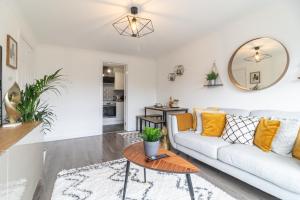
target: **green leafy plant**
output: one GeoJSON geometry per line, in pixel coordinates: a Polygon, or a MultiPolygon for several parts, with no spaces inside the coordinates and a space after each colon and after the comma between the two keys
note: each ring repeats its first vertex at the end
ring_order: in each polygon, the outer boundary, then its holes
{"type": "Polygon", "coordinates": [[[210,72],[210,73],[206,75],[206,80],[208,81],[212,80],[216,80],[217,79],[219,74],[213,71],[210,72]]]}
{"type": "Polygon", "coordinates": [[[62,75],[60,75],[61,69],[60,69],[53,73],[54,74],[46,75],[40,79],[35,81],[33,84],[26,84],[25,89],[21,91],[21,100],[16,109],[20,112],[21,116],[21,121],[24,122],[39,121],[43,123],[43,132],[51,131],[52,125],[54,121],[55,115],[52,108],[46,101],[42,101],[41,98],[42,94],[49,92],[51,92],[57,95],[60,95],[60,91],[59,86],[61,86],[62,80],[62,75]]]}
{"type": "Polygon", "coordinates": [[[142,137],[144,141],[150,142],[154,142],[159,141],[162,136],[161,130],[157,128],[145,127],[145,128],[141,136],[142,137]]]}

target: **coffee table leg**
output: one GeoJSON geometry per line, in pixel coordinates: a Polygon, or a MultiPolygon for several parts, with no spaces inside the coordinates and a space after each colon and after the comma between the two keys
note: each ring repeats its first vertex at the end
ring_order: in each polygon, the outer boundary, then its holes
{"type": "Polygon", "coordinates": [[[146,184],[146,168],[144,168],[144,181],[146,184]]]}
{"type": "Polygon", "coordinates": [[[121,199],[125,200],[126,191],[128,179],[130,166],[130,161],[127,161],[126,168],[125,180],[124,184],[123,193],[123,198],[121,199]]]}
{"type": "Polygon", "coordinates": [[[191,199],[192,200],[196,199],[194,197],[194,193],[192,183],[190,174],[186,174],[186,177],[188,185],[190,195],[191,199]]]}

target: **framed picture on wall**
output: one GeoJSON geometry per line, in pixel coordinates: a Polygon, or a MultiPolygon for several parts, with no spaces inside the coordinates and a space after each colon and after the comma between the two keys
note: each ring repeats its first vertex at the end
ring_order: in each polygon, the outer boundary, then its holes
{"type": "Polygon", "coordinates": [[[6,62],[7,66],[11,67],[15,69],[17,69],[18,50],[18,48],[17,43],[15,39],[9,35],[7,35],[6,58],[6,62]]]}
{"type": "Polygon", "coordinates": [[[251,72],[250,75],[250,84],[259,84],[260,82],[260,72],[259,71],[257,72],[251,72]]]}

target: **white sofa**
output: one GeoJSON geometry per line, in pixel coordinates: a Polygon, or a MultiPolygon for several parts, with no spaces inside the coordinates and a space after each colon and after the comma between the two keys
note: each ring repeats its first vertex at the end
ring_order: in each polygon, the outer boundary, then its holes
{"type": "MultiPolygon", "coordinates": [[[[238,144],[232,144],[225,142],[222,138],[202,136],[198,133],[194,132],[188,132],[180,133],[178,130],[176,115],[168,115],[168,124],[169,138],[173,148],[182,152],[215,168],[239,179],[261,190],[281,199],[296,200],[300,200],[300,160],[290,157],[282,156],[272,152],[264,152],[255,146],[238,144]]],[[[263,110],[250,111],[238,109],[230,109],[220,108],[228,114],[231,114],[243,116],[274,117],[274,116],[282,118],[300,118],[300,113],[263,110]]]]}

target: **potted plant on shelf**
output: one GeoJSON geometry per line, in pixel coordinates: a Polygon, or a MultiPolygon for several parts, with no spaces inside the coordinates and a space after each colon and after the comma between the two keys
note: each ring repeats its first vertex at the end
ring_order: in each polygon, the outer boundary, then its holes
{"type": "Polygon", "coordinates": [[[206,75],[206,80],[208,81],[208,85],[216,85],[216,81],[219,75],[219,74],[214,71],[211,71],[210,73],[206,75]]]}
{"type": "Polygon", "coordinates": [[[26,84],[25,89],[21,91],[21,96],[20,101],[17,106],[17,109],[20,114],[20,122],[30,122],[37,121],[42,122],[43,132],[50,132],[52,127],[52,123],[54,122],[55,115],[51,107],[46,100],[42,100],[42,95],[51,92],[58,95],[60,94],[60,89],[63,80],[63,76],[60,73],[62,69],[60,69],[49,75],[44,75],[44,77],[40,79],[36,80],[31,84],[26,84]]]}
{"type": "Polygon", "coordinates": [[[160,145],[160,139],[162,136],[161,130],[157,128],[145,127],[145,129],[142,134],[141,136],[144,142],[144,148],[145,154],[147,157],[156,156],[158,153],[160,145]]]}

